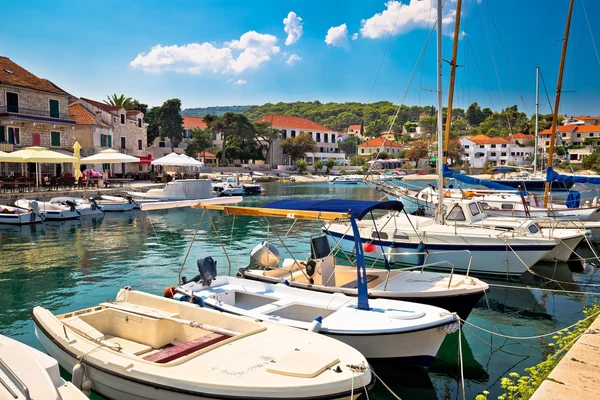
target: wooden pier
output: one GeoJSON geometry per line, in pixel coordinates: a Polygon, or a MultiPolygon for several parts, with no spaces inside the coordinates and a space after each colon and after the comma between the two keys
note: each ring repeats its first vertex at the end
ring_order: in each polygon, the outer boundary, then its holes
{"type": "Polygon", "coordinates": [[[598,317],[565,355],[549,376],[536,391],[530,400],[588,400],[600,398],[600,317],[598,317]]]}

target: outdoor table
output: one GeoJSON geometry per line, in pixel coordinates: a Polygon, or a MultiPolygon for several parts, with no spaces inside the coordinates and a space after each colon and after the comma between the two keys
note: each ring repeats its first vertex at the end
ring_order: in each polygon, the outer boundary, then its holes
{"type": "Polygon", "coordinates": [[[107,187],[112,184],[114,184],[118,185],[122,187],[125,183],[129,183],[129,182],[133,181],[133,179],[121,178],[109,178],[104,180],[104,186],[107,187]]]}

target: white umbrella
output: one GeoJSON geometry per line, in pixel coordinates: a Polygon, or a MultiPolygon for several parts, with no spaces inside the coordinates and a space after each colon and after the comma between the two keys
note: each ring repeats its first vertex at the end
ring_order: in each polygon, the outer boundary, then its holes
{"type": "Polygon", "coordinates": [[[139,163],[140,159],[137,157],[130,156],[113,149],[106,149],[96,154],[81,159],[80,162],[83,164],[108,164],[131,163],[139,163]]]}
{"type": "Polygon", "coordinates": [[[187,160],[192,164],[190,165],[197,167],[201,167],[205,165],[201,162],[185,154],[182,154],[179,156],[187,160]]]}
{"type": "Polygon", "coordinates": [[[155,160],[151,162],[152,165],[167,166],[193,166],[197,165],[184,157],[179,157],[181,156],[174,152],[155,160]]]}

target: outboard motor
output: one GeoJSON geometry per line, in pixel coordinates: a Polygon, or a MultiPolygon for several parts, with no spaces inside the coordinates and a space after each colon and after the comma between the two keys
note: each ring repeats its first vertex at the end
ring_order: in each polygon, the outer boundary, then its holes
{"type": "Polygon", "coordinates": [[[419,205],[416,210],[410,213],[411,215],[418,216],[425,216],[425,210],[424,206],[420,205],[419,205]]]}
{"type": "Polygon", "coordinates": [[[267,241],[263,241],[252,250],[250,254],[250,262],[247,268],[264,269],[272,269],[277,267],[281,258],[279,250],[271,243],[267,241]]]}
{"type": "Polygon", "coordinates": [[[127,195],[125,198],[127,199],[129,204],[133,203],[133,199],[131,195],[127,195]]]}
{"type": "Polygon", "coordinates": [[[184,276],[182,279],[183,284],[191,282],[201,282],[202,286],[210,286],[212,282],[217,276],[217,262],[211,257],[205,257],[197,260],[197,266],[200,273],[190,280],[187,280],[184,276]]]}
{"type": "Polygon", "coordinates": [[[71,212],[75,212],[76,210],[76,203],[71,200],[66,200],[65,203],[68,207],[69,206],[71,212]]]}
{"type": "Polygon", "coordinates": [[[36,220],[36,217],[40,217],[41,219],[41,215],[38,203],[36,202],[38,201],[30,201],[29,204],[29,210],[31,214],[31,220],[34,221],[36,220]]]}
{"type": "Polygon", "coordinates": [[[91,198],[87,201],[89,201],[91,209],[94,210],[101,209],[94,198],[91,198]]]}

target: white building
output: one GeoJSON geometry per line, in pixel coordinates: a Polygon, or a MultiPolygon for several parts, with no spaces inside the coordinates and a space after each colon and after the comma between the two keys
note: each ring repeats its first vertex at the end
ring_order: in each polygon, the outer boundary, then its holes
{"type": "Polygon", "coordinates": [[[477,135],[477,136],[461,138],[460,142],[465,150],[465,154],[462,161],[468,162],[471,167],[481,167],[488,161],[493,162],[495,166],[508,165],[526,165],[532,163],[528,160],[534,155],[534,147],[522,147],[506,139],[497,137],[493,138],[483,135],[477,135]]]}

